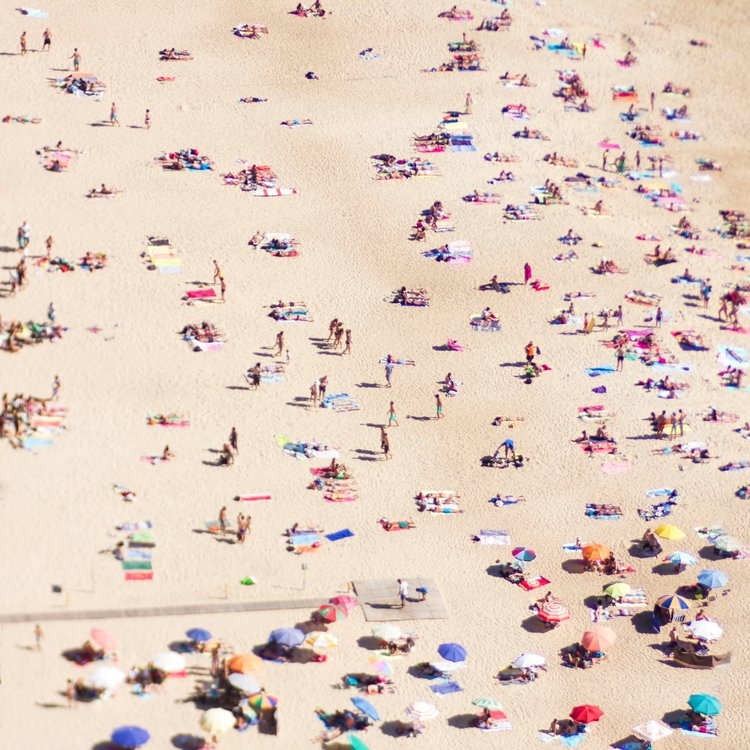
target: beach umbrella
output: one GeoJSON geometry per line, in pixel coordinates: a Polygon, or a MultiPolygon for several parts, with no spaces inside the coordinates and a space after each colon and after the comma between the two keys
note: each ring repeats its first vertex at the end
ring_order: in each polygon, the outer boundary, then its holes
{"type": "Polygon", "coordinates": [[[545,657],[532,653],[525,653],[517,657],[513,664],[514,667],[524,669],[531,667],[536,667],[543,666],[547,663],[545,657]]]}
{"type": "Polygon", "coordinates": [[[378,674],[386,676],[390,676],[392,673],[392,668],[391,664],[383,659],[376,657],[371,657],[368,662],[378,674]]]}
{"type": "Polygon", "coordinates": [[[707,588],[711,589],[716,588],[720,588],[727,584],[729,580],[728,575],[722,571],[717,570],[705,569],[698,574],[698,582],[707,588]]]}
{"type": "Polygon", "coordinates": [[[375,722],[380,720],[380,716],[377,710],[373,704],[364,698],[358,696],[351,698],[351,701],[356,708],[375,722]]]}
{"type": "Polygon", "coordinates": [[[211,708],[203,713],[200,719],[200,724],[203,729],[211,735],[216,735],[224,733],[233,728],[235,724],[235,717],[231,712],[223,708],[211,708]]]}
{"type": "Polygon", "coordinates": [[[86,682],[91,686],[96,689],[112,690],[125,682],[126,676],[121,670],[110,666],[102,666],[95,670],[86,678],[86,682]]]}
{"type": "Polygon", "coordinates": [[[192,628],[186,632],[186,636],[192,641],[201,643],[211,641],[212,635],[208,630],[201,628],[192,628]]]}
{"type": "Polygon", "coordinates": [[[601,718],[603,712],[599,707],[589,704],[585,704],[573,708],[569,715],[575,722],[586,724],[597,721],[601,718]]]}
{"type": "Polygon", "coordinates": [[[537,616],[541,621],[549,623],[560,623],[570,619],[570,614],[567,608],[561,602],[553,601],[542,603],[538,610],[537,616]]]}
{"type": "Polygon", "coordinates": [[[695,620],[686,627],[697,639],[707,641],[715,641],[721,638],[724,632],[721,626],[716,622],[709,620],[695,620]]]}
{"type": "Polygon", "coordinates": [[[418,701],[411,704],[406,708],[405,712],[408,717],[417,721],[427,721],[435,718],[439,715],[439,711],[433,704],[422,701],[418,701]]]}
{"type": "Polygon", "coordinates": [[[679,540],[685,538],[685,533],[677,527],[671,524],[662,524],[654,530],[654,534],[664,539],[671,540],[679,540]]]}
{"type": "Polygon", "coordinates": [[[395,625],[390,624],[387,624],[376,627],[372,631],[373,636],[386,641],[390,641],[398,639],[402,637],[404,633],[403,633],[402,629],[395,625]]]}
{"type": "Polygon", "coordinates": [[[665,722],[652,719],[645,723],[633,728],[634,733],[640,737],[652,742],[657,741],[666,737],[674,732],[665,722]]]}
{"type": "Polygon", "coordinates": [[[340,608],[330,604],[324,604],[317,611],[318,616],[322,619],[328,622],[335,622],[343,620],[348,616],[347,612],[340,608]]]}
{"type": "Polygon", "coordinates": [[[148,731],[138,726],[122,726],[114,730],[111,735],[112,742],[121,747],[130,749],[137,748],[147,743],[150,739],[150,735],[148,731]]]}
{"type": "Polygon", "coordinates": [[[300,645],[305,639],[305,633],[296,628],[280,628],[271,632],[268,641],[290,648],[300,645]]]}
{"type": "Polygon", "coordinates": [[[348,734],[348,739],[350,746],[353,750],[370,750],[359,737],[353,734],[348,734]]]}
{"type": "Polygon", "coordinates": [[[670,555],[664,559],[675,565],[684,565],[684,566],[696,564],[697,560],[694,556],[686,552],[679,551],[670,555]]]}
{"type": "Polygon", "coordinates": [[[624,582],[616,582],[604,588],[604,593],[613,598],[619,598],[627,594],[631,591],[631,586],[624,582]]]}
{"type": "Polygon", "coordinates": [[[736,538],[727,534],[714,538],[714,547],[725,552],[730,553],[738,551],[742,545],[736,538]]]}
{"type": "Polygon", "coordinates": [[[230,672],[235,672],[246,673],[254,671],[261,665],[261,659],[254,654],[250,653],[240,654],[233,657],[227,662],[227,666],[230,672]]]}
{"type": "Polygon", "coordinates": [[[606,651],[613,645],[616,640],[616,635],[612,629],[605,626],[601,626],[585,631],[581,639],[581,645],[588,651],[606,651]]]}
{"type": "Polygon", "coordinates": [[[524,547],[517,547],[512,550],[512,554],[515,559],[524,562],[529,562],[534,560],[537,556],[535,552],[531,549],[524,547]]]}
{"type": "Polygon", "coordinates": [[[608,559],[611,554],[611,550],[603,544],[591,544],[582,548],[582,555],[584,560],[589,561],[603,561],[608,559]]]}
{"type": "Polygon", "coordinates": [[[278,698],[261,690],[261,691],[250,696],[249,697],[248,702],[250,706],[259,712],[266,709],[274,708],[278,703],[278,698]]]}
{"type": "Polygon", "coordinates": [[[356,608],[359,604],[357,598],[351,595],[339,595],[329,599],[329,603],[344,610],[344,611],[349,612],[356,608]]]}
{"type": "Polygon", "coordinates": [[[670,611],[680,611],[687,610],[691,607],[688,601],[676,594],[668,594],[660,597],[656,600],[656,604],[661,607],[670,611]]]}
{"type": "Polygon", "coordinates": [[[105,652],[110,652],[115,651],[117,647],[115,638],[108,632],[99,628],[93,628],[90,632],[90,636],[91,640],[98,644],[105,652]]]}
{"type": "Polygon", "coordinates": [[[497,699],[490,697],[481,697],[472,701],[472,705],[483,709],[492,710],[503,710],[503,706],[497,699]]]}
{"type": "Polygon", "coordinates": [[[306,637],[304,642],[314,650],[323,650],[335,647],[338,645],[338,639],[326,632],[313,632],[306,637]]]}
{"type": "Polygon", "coordinates": [[[248,675],[240,673],[231,673],[228,678],[229,683],[238,690],[244,693],[249,694],[260,692],[262,689],[259,683],[254,679],[248,675]]]}
{"type": "Polygon", "coordinates": [[[722,704],[719,699],[711,695],[702,693],[691,695],[688,701],[688,705],[696,712],[707,716],[718,715],[722,708],[722,704]]]}
{"type": "Polygon", "coordinates": [[[186,669],[186,663],[185,659],[182,655],[175,652],[168,651],[157,654],[151,661],[154,667],[163,671],[168,674],[182,672],[186,669]]]}
{"type": "Polygon", "coordinates": [[[439,646],[437,650],[440,656],[447,661],[456,662],[466,661],[467,653],[464,647],[459,644],[453,643],[444,643],[439,646]]]}

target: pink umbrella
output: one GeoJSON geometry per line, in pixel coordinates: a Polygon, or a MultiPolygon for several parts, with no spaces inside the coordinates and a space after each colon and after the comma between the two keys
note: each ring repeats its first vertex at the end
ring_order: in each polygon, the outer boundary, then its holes
{"type": "Polygon", "coordinates": [[[339,595],[329,599],[329,603],[347,612],[347,613],[358,607],[358,602],[357,598],[351,595],[339,595]]]}
{"type": "Polygon", "coordinates": [[[106,652],[111,652],[115,651],[117,647],[115,638],[108,632],[99,628],[93,628],[90,632],[90,638],[95,642],[106,652]]]}

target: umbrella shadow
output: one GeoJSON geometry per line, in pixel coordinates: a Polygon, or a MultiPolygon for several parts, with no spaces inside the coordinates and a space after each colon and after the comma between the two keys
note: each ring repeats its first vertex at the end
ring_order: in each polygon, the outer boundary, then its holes
{"type": "Polygon", "coordinates": [[[541,633],[547,633],[554,629],[550,627],[544,622],[539,619],[535,614],[522,621],[521,626],[526,632],[538,634],[541,633]]]}
{"type": "Polygon", "coordinates": [[[674,709],[664,713],[662,717],[663,722],[673,727],[680,725],[687,717],[688,713],[685,709],[674,709]]]}
{"type": "Polygon", "coordinates": [[[366,382],[356,383],[356,387],[361,388],[378,388],[385,387],[378,383],[366,382]]]}
{"type": "Polygon", "coordinates": [[[562,569],[567,573],[574,574],[582,574],[586,572],[586,565],[585,561],[578,559],[571,559],[563,561],[561,565],[562,569]]]}
{"type": "Polygon", "coordinates": [[[379,651],[381,648],[381,639],[374,636],[361,636],[356,642],[359,647],[371,651],[379,651]]]}
{"type": "Polygon", "coordinates": [[[410,420],[417,421],[431,421],[433,418],[429,416],[425,416],[407,415],[406,418],[410,420]]]}
{"type": "Polygon", "coordinates": [[[476,727],[477,717],[475,714],[469,713],[463,713],[461,714],[457,714],[448,718],[447,722],[450,727],[458,729],[466,729],[476,727]]]}
{"type": "Polygon", "coordinates": [[[230,390],[251,391],[250,387],[246,386],[243,386],[232,385],[228,386],[225,386],[225,389],[230,390]]]}
{"type": "Polygon", "coordinates": [[[205,746],[205,739],[199,736],[190,734],[177,734],[170,739],[173,746],[182,750],[198,750],[205,746]]]}
{"type": "Polygon", "coordinates": [[[399,738],[401,735],[403,727],[403,722],[396,720],[392,720],[381,723],[380,728],[382,733],[390,737],[399,738]]]}
{"type": "Polygon", "coordinates": [[[710,545],[707,545],[700,549],[698,554],[701,559],[712,561],[723,559],[721,555],[717,554],[714,547],[710,545]]]}
{"type": "Polygon", "coordinates": [[[636,748],[640,747],[642,740],[633,734],[631,734],[613,743],[611,747],[617,750],[622,750],[630,748],[636,748]]]}
{"type": "Polygon", "coordinates": [[[104,742],[99,742],[92,746],[90,750],[120,750],[120,746],[110,741],[102,741],[104,742]]]}
{"type": "Polygon", "coordinates": [[[654,635],[655,631],[653,619],[653,612],[648,609],[637,613],[630,619],[637,634],[647,634],[654,635]]]}
{"type": "Polygon", "coordinates": [[[671,563],[663,562],[656,565],[652,568],[652,573],[663,576],[672,575],[676,574],[676,567],[671,563]]]}
{"type": "Polygon", "coordinates": [[[168,649],[171,651],[182,654],[194,653],[195,650],[191,642],[184,640],[178,641],[173,641],[168,644],[168,649]]]}

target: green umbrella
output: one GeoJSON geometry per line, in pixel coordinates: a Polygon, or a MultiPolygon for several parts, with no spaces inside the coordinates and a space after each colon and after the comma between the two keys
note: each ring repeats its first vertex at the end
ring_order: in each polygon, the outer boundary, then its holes
{"type": "Polygon", "coordinates": [[[370,750],[359,737],[353,734],[349,734],[348,738],[350,745],[353,750],[370,750]]]}
{"type": "Polygon", "coordinates": [[[494,710],[503,710],[503,706],[497,699],[489,697],[481,697],[472,701],[472,705],[476,706],[483,709],[494,710]]]}
{"type": "Polygon", "coordinates": [[[625,595],[631,591],[631,587],[628,583],[622,582],[617,582],[608,586],[604,589],[604,593],[615,599],[625,595]]]}
{"type": "Polygon", "coordinates": [[[722,706],[721,702],[714,696],[707,694],[692,694],[688,700],[688,704],[692,709],[698,713],[708,716],[716,715],[720,713],[722,706]]]}

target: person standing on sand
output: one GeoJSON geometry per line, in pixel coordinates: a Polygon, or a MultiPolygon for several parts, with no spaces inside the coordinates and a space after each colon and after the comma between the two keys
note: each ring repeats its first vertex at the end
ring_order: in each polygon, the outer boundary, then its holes
{"type": "Polygon", "coordinates": [[[397,427],[398,423],[395,411],[394,402],[390,401],[389,409],[388,414],[388,427],[392,426],[397,427]]]}
{"type": "Polygon", "coordinates": [[[663,318],[663,312],[661,307],[659,306],[657,309],[654,320],[654,327],[660,329],[663,318]]]}
{"type": "Polygon", "coordinates": [[[620,327],[623,325],[623,312],[622,305],[620,304],[617,309],[616,314],[616,318],[617,322],[620,327]]]}
{"type": "Polygon", "coordinates": [[[652,113],[654,111],[655,101],[655,92],[652,91],[650,94],[650,107],[652,113]]]}
{"type": "Polygon", "coordinates": [[[46,253],[47,262],[51,261],[51,254],[54,240],[51,234],[45,241],[46,253]]]}
{"type": "Polygon", "coordinates": [[[525,261],[524,266],[524,285],[528,284],[532,277],[532,269],[529,263],[525,261]]]}
{"type": "Polygon", "coordinates": [[[74,72],[78,72],[80,67],[81,57],[80,52],[79,54],[78,48],[74,48],[73,55],[69,59],[73,59],[74,72]]]}
{"type": "Polygon", "coordinates": [[[220,288],[220,292],[221,300],[224,304],[225,300],[225,296],[227,287],[226,284],[225,280],[223,276],[219,276],[220,288]]]}
{"type": "Polygon", "coordinates": [[[150,124],[151,120],[150,115],[150,110],[146,109],[144,120],[144,126],[146,130],[150,129],[150,124]]]}
{"type": "Polygon", "coordinates": [[[625,353],[622,345],[619,345],[616,350],[616,371],[620,372],[623,371],[624,361],[625,357],[625,353]]]}
{"type": "Polygon", "coordinates": [[[27,36],[26,31],[23,31],[20,38],[20,54],[25,55],[27,51],[27,36]]]}
{"type": "Polygon", "coordinates": [[[473,99],[472,98],[471,93],[467,93],[465,99],[465,109],[464,113],[467,115],[471,114],[472,112],[473,99]]]}
{"type": "Polygon", "coordinates": [[[608,159],[609,151],[609,149],[605,149],[603,154],[602,157],[602,171],[606,171],[608,159]]]}
{"type": "Polygon", "coordinates": [[[239,453],[238,448],[238,436],[237,432],[236,427],[232,426],[229,438],[229,443],[234,453],[237,454],[239,453]]]}
{"type": "Polygon", "coordinates": [[[61,387],[61,383],[58,375],[55,375],[53,380],[52,387],[52,397],[51,397],[53,401],[57,401],[61,387]]]}
{"type": "Polygon", "coordinates": [[[318,379],[318,383],[319,397],[321,402],[321,406],[326,394],[328,379],[327,374],[318,379]]]}
{"type": "Polygon", "coordinates": [[[390,445],[388,436],[385,427],[381,427],[381,432],[380,443],[381,449],[384,455],[384,459],[387,460],[391,459],[390,452],[390,445]]]}
{"type": "Polygon", "coordinates": [[[67,702],[68,708],[72,708],[76,707],[76,697],[75,686],[74,682],[69,678],[66,683],[65,691],[65,695],[67,702]]]}
{"type": "Polygon", "coordinates": [[[51,34],[48,28],[43,33],[43,44],[42,51],[45,52],[49,51],[51,46],[51,34]]]}
{"type": "Polygon", "coordinates": [[[117,107],[115,102],[112,102],[110,112],[110,124],[113,126],[120,126],[118,115],[117,107]]]}
{"type": "Polygon", "coordinates": [[[213,261],[214,270],[213,283],[215,285],[218,279],[222,278],[222,272],[218,263],[215,258],[213,261]]]}
{"type": "Polygon", "coordinates": [[[279,331],[276,336],[275,345],[275,356],[277,357],[281,356],[281,354],[284,348],[284,335],[283,331],[279,331]]]}
{"type": "Polygon", "coordinates": [[[227,510],[227,506],[223,506],[220,510],[218,520],[219,520],[220,532],[222,536],[226,535],[227,531],[227,523],[228,517],[227,510]]]}
{"type": "Polygon", "coordinates": [[[398,595],[400,603],[400,608],[403,609],[407,600],[409,588],[408,586],[408,582],[399,578],[397,579],[398,587],[398,595]]]}
{"type": "Polygon", "coordinates": [[[388,355],[385,365],[385,369],[386,387],[391,389],[391,379],[393,371],[394,365],[390,355],[388,355]]]}
{"type": "Polygon", "coordinates": [[[344,349],[342,353],[342,356],[347,354],[351,354],[352,334],[351,329],[345,329],[345,344],[344,349]]]}
{"type": "Polygon", "coordinates": [[[679,429],[680,437],[684,437],[684,428],[685,414],[680,407],[677,414],[677,425],[679,429]]]}
{"type": "Polygon", "coordinates": [[[318,399],[318,381],[315,381],[310,388],[309,397],[310,405],[311,409],[317,407],[318,399]]]}
{"type": "Polygon", "coordinates": [[[440,394],[435,394],[436,408],[436,420],[443,418],[442,409],[443,406],[440,394]]]}
{"type": "Polygon", "coordinates": [[[42,650],[42,642],[44,635],[41,625],[37,623],[34,628],[35,648],[36,651],[41,652],[42,650]]]}

